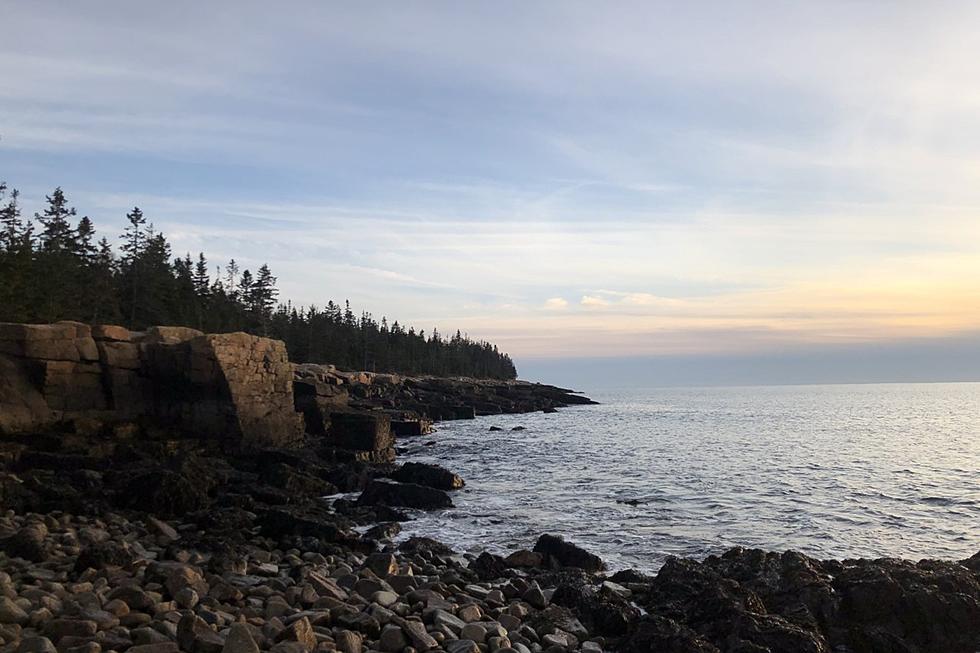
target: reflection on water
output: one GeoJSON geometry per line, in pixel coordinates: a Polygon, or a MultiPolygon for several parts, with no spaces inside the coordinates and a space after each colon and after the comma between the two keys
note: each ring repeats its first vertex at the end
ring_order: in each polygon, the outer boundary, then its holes
{"type": "Polygon", "coordinates": [[[465,550],[508,550],[532,545],[538,533],[558,532],[603,556],[614,568],[633,567],[655,571],[669,554],[699,557],[737,545],[775,550],[795,549],[820,558],[899,556],[963,559],[980,549],[980,384],[890,384],[864,385],[627,390],[591,393],[602,405],[564,409],[558,413],[484,417],[473,421],[441,423],[434,447],[407,440],[413,452],[401,459],[437,462],[463,475],[468,486],[453,496],[457,508],[423,516],[407,525],[406,534],[426,534],[465,550]],[[489,433],[492,424],[506,430],[489,433]]]}

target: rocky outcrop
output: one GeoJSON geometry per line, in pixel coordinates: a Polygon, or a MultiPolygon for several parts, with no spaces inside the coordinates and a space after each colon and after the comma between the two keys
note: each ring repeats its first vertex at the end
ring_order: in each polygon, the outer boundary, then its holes
{"type": "Polygon", "coordinates": [[[358,504],[371,506],[382,505],[429,510],[453,507],[452,499],[443,491],[430,487],[413,483],[403,483],[384,480],[373,480],[364,490],[358,500],[358,504]]]}
{"type": "Polygon", "coordinates": [[[453,490],[460,489],[465,486],[465,482],[459,475],[438,465],[418,462],[407,462],[392,474],[392,478],[402,483],[413,483],[442,490],[453,490]]]}
{"type": "Polygon", "coordinates": [[[573,405],[592,404],[596,402],[573,391],[548,385],[527,382],[464,378],[418,377],[362,372],[343,372],[329,365],[304,365],[297,366],[297,408],[307,416],[307,427],[310,432],[325,432],[329,427],[329,414],[343,405],[353,409],[385,412],[391,417],[393,431],[400,436],[424,435],[430,431],[432,421],[471,419],[479,415],[543,411],[552,412],[557,408],[573,405]]]}
{"type": "Polygon", "coordinates": [[[605,564],[599,557],[570,542],[565,541],[562,536],[543,534],[539,538],[534,547],[534,552],[539,553],[544,557],[545,561],[560,567],[573,567],[582,569],[588,572],[597,572],[605,569],[605,564]]]}
{"type": "Polygon", "coordinates": [[[330,426],[324,441],[327,445],[348,453],[352,459],[368,462],[391,462],[395,459],[394,438],[392,433],[390,417],[382,413],[370,412],[335,412],[330,414],[330,426]]]}
{"type": "Polygon", "coordinates": [[[0,324],[0,433],[36,432],[64,424],[88,430],[111,429],[125,422],[138,423],[141,429],[218,440],[231,447],[289,446],[303,436],[302,420],[294,411],[293,371],[282,342],[241,333],[207,335],[185,327],[153,327],[139,334],[117,326],[90,326],[70,321],[47,325],[0,324]]]}
{"type": "Polygon", "coordinates": [[[190,328],[161,326],[134,333],[121,326],[61,322],[47,325],[0,324],[0,434],[36,434],[47,431],[107,435],[108,447],[133,437],[155,440],[188,438],[217,443],[230,450],[299,446],[304,440],[328,460],[388,463],[395,459],[394,438],[430,434],[434,419],[471,419],[478,414],[533,411],[593,402],[573,392],[550,386],[513,381],[403,377],[399,375],[341,371],[330,365],[291,365],[283,342],[241,333],[205,334],[190,328]]]}
{"type": "Polygon", "coordinates": [[[629,651],[691,650],[712,651],[809,651],[815,653],[835,651],[888,652],[973,652],[980,643],[980,573],[967,562],[924,561],[917,563],[897,559],[820,561],[795,552],[775,553],[736,548],[720,556],[711,556],[702,562],[671,557],[652,581],[631,584],[639,604],[651,614],[635,623],[623,649],[629,651]]]}

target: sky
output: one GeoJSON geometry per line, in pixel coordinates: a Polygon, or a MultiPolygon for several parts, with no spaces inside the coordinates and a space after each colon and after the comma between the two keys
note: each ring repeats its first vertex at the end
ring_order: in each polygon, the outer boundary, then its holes
{"type": "Polygon", "coordinates": [[[19,190],[32,211],[57,184],[103,233],[119,233],[128,209],[138,204],[180,253],[204,251],[215,267],[234,257],[244,268],[270,264],[284,298],[303,305],[350,298],[354,308],[419,326],[491,340],[513,355],[524,377],[561,381],[598,369],[611,376],[629,368],[651,383],[717,381],[740,360],[733,382],[785,378],[756,362],[779,360],[803,381],[834,379],[820,370],[838,359],[841,379],[900,380],[930,370],[927,380],[960,379],[980,340],[980,5],[973,3],[363,2],[64,2],[0,0],[0,177],[19,190]],[[915,352],[947,352],[923,368],[915,352]]]}

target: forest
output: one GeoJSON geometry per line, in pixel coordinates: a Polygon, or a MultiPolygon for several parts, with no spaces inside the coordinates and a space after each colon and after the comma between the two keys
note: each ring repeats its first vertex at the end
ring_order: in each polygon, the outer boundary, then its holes
{"type": "Polygon", "coordinates": [[[511,358],[489,342],[475,341],[458,332],[446,339],[435,328],[428,334],[383,317],[379,321],[365,311],[356,316],[347,300],[341,305],[330,300],[323,306],[296,306],[279,300],[276,278],[266,263],[253,272],[232,260],[213,274],[205,254],[173,256],[170,243],[136,206],[126,216],[128,224],[115,245],[105,237],[98,238],[92,219],[79,215],[59,187],[46,197],[46,206],[32,217],[23,216],[18,192],[0,182],[0,321],[46,323],[67,319],[90,323],[121,324],[137,331],[151,325],[182,325],[208,332],[242,331],[285,340],[292,361],[335,364],[340,369],[502,379],[516,379],[516,370],[511,358]]]}

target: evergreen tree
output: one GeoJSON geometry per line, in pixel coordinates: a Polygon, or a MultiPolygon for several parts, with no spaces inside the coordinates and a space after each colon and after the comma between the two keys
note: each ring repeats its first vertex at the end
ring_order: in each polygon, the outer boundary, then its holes
{"type": "MultiPolygon", "coordinates": [[[[7,202],[0,209],[0,281],[0,306],[5,308],[5,320],[14,321],[31,319],[32,315],[29,309],[32,304],[32,297],[36,284],[31,283],[33,268],[33,232],[31,223],[22,221],[18,190],[13,189],[7,202]]],[[[4,199],[8,186],[0,181],[0,202],[4,199]]]]}
{"type": "Polygon", "coordinates": [[[193,278],[193,283],[196,294],[202,298],[207,297],[210,293],[210,279],[208,269],[207,261],[203,252],[200,252],[194,269],[193,278]]]}
{"type": "Polygon", "coordinates": [[[125,229],[124,234],[120,237],[124,242],[122,247],[123,255],[123,262],[125,266],[132,266],[136,260],[138,260],[145,248],[146,244],[146,220],[142,212],[139,207],[135,207],[126,216],[129,226],[125,229]]]}
{"type": "MultiPolygon", "coordinates": [[[[0,208],[0,321],[49,321],[68,319],[106,323],[123,322],[137,330],[153,324],[193,325],[208,332],[243,330],[283,339],[294,362],[330,362],[340,367],[404,373],[514,378],[517,374],[511,359],[490,343],[474,341],[458,331],[447,341],[435,327],[431,336],[383,317],[378,321],[366,310],[356,317],[349,300],[341,304],[329,300],[323,310],[314,305],[296,308],[289,302],[278,304],[277,279],[265,263],[254,276],[248,269],[240,273],[234,258],[212,282],[204,255],[171,259],[171,247],[162,233],[156,233],[137,206],[127,215],[128,225],[121,237],[121,256],[117,259],[107,238],[97,240],[93,221],[83,216],[73,229],[71,219],[75,214],[59,187],[48,199],[48,207],[36,216],[43,228],[36,248],[32,222],[21,220],[16,190],[0,208]]],[[[7,197],[7,185],[0,183],[0,203],[7,197]]]]}
{"type": "Polygon", "coordinates": [[[69,207],[62,189],[58,187],[51,195],[46,197],[48,204],[43,213],[36,213],[35,217],[43,228],[39,236],[42,249],[48,252],[65,252],[72,251],[74,243],[74,232],[71,225],[71,220],[76,214],[75,207],[69,207]]]}
{"type": "MultiPolygon", "coordinates": [[[[29,227],[21,218],[21,210],[19,204],[19,191],[13,189],[10,193],[10,197],[6,204],[0,208],[0,251],[9,252],[15,251],[24,245],[23,241],[25,234],[29,233],[29,227]]],[[[0,202],[4,199],[7,189],[7,184],[0,183],[0,202]]]]}
{"type": "Polygon", "coordinates": [[[267,318],[271,316],[272,312],[275,307],[278,294],[276,287],[277,278],[273,276],[267,264],[263,264],[259,269],[254,282],[251,288],[249,297],[250,309],[257,314],[267,318]]]}
{"type": "Polygon", "coordinates": [[[35,213],[35,218],[42,227],[39,237],[40,250],[36,253],[34,264],[43,272],[35,285],[33,303],[37,318],[45,322],[52,321],[63,315],[71,319],[80,319],[85,305],[81,296],[83,280],[81,273],[83,261],[78,255],[77,233],[70,222],[76,214],[75,207],[70,207],[62,190],[59,186],[51,195],[46,197],[47,205],[42,213],[35,213]]]}
{"type": "Polygon", "coordinates": [[[114,255],[109,241],[104,237],[99,240],[96,252],[92,261],[90,279],[92,314],[91,322],[96,323],[112,323],[119,320],[120,316],[115,279],[117,272],[117,267],[114,255]]]}
{"type": "Polygon", "coordinates": [[[252,289],[254,282],[251,272],[246,268],[242,273],[238,285],[238,295],[246,309],[251,310],[252,306],[251,305],[252,289]]]}
{"type": "Polygon", "coordinates": [[[91,262],[95,258],[97,251],[96,245],[93,242],[95,235],[95,229],[91,220],[85,215],[79,222],[75,231],[74,246],[75,253],[85,262],[91,262]]]}
{"type": "Polygon", "coordinates": [[[128,307],[129,322],[130,326],[135,325],[140,303],[142,276],[142,258],[146,248],[146,219],[139,207],[134,207],[126,216],[129,225],[120,237],[124,241],[121,249],[123,253],[121,264],[124,292],[121,302],[128,307]]]}
{"type": "Polygon", "coordinates": [[[230,297],[234,300],[237,296],[238,280],[240,269],[234,258],[232,258],[226,267],[226,277],[225,286],[230,297]]]}

